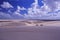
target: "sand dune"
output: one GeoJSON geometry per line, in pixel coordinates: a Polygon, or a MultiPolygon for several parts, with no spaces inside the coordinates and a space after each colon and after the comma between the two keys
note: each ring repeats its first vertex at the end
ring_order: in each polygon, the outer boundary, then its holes
{"type": "Polygon", "coordinates": [[[41,26],[39,27],[44,26],[60,26],[60,21],[42,21],[34,20],[36,21],[30,20],[0,20],[0,29],[2,27],[3,28],[7,27],[8,28],[13,27],[11,28],[21,26],[27,26],[25,27],[29,26],[27,27],[34,26],[41,26]]]}

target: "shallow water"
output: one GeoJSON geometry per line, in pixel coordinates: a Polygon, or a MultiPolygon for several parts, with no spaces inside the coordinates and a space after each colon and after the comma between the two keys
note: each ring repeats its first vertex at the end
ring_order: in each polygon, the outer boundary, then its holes
{"type": "Polygon", "coordinates": [[[60,27],[20,27],[18,28],[0,28],[0,40],[60,40],[60,27]]]}

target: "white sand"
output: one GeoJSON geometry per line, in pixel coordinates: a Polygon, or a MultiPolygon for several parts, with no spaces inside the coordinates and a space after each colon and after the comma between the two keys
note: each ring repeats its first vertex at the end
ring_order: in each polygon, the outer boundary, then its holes
{"type": "Polygon", "coordinates": [[[41,26],[45,26],[46,27],[46,26],[60,26],[60,21],[33,21],[31,20],[31,21],[29,20],[28,21],[26,20],[24,21],[24,20],[14,20],[14,21],[13,20],[3,20],[3,21],[2,20],[0,20],[0,27],[3,27],[4,28],[4,27],[9,27],[10,28],[10,27],[29,26],[30,27],[30,26],[40,26],[41,27],[41,26]],[[4,22],[4,21],[8,21],[8,22],[4,22]],[[9,21],[11,21],[9,22],[9,21]],[[2,21],[2,22],[1,22],[2,21]]]}

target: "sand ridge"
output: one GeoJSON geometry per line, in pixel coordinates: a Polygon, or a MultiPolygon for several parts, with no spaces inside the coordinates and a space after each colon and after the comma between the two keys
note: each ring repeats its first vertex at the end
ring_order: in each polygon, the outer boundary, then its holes
{"type": "Polygon", "coordinates": [[[34,20],[36,21],[30,20],[0,20],[0,28],[3,27],[1,28],[8,27],[12,27],[25,26],[29,26],[27,27],[32,26],[41,26],[39,27],[44,26],[60,26],[60,21],[42,21],[34,20]]]}

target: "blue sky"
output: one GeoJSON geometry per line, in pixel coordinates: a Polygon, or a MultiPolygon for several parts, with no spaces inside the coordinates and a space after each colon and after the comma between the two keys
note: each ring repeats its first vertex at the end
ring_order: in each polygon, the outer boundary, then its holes
{"type": "Polygon", "coordinates": [[[0,19],[60,19],[60,0],[0,0],[0,19]]]}

